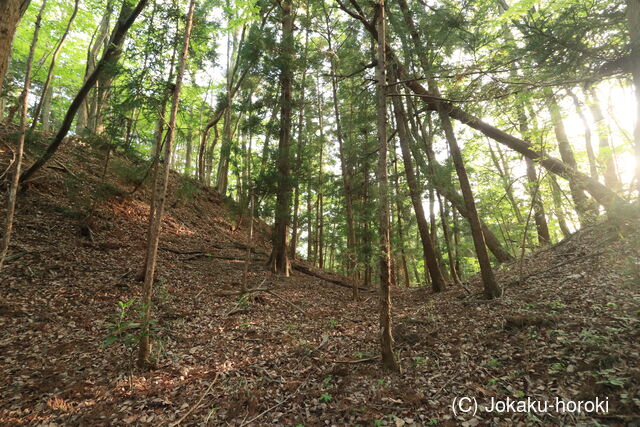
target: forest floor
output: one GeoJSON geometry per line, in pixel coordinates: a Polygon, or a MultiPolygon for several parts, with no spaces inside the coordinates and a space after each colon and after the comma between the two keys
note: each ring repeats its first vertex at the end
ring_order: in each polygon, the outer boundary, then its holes
{"type": "MultiPolygon", "coordinates": [[[[272,289],[247,298],[219,295],[222,291],[237,290],[243,274],[248,220],[238,226],[232,210],[212,191],[174,174],[162,236],[155,298],[156,334],[161,340],[156,368],[146,372],[132,366],[136,348],[120,341],[105,347],[119,302],[141,297],[141,285],[135,278],[143,262],[149,194],[148,185],[128,195],[148,166],[113,155],[103,179],[105,151],[78,141],[67,145],[21,195],[10,261],[0,277],[0,425],[188,425],[476,425],[489,424],[626,425],[640,422],[640,228],[637,223],[601,223],[496,271],[506,295],[495,301],[482,301],[477,277],[468,283],[471,294],[456,286],[438,295],[423,289],[393,289],[394,332],[402,373],[388,375],[381,370],[378,355],[378,301],[375,292],[364,292],[353,302],[350,290],[297,271],[288,279],[270,274],[265,268],[268,228],[259,221],[248,285],[272,289]],[[608,399],[607,414],[485,412],[492,398],[543,401],[608,399]],[[455,397],[474,397],[481,407],[475,415],[451,410],[455,397]]],[[[0,127],[0,170],[6,169],[10,155],[7,145],[9,130],[0,127]]]]}

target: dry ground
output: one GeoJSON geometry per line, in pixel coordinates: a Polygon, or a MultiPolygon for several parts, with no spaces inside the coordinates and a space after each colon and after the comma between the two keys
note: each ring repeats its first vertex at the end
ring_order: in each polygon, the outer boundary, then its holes
{"type": "MultiPolygon", "coordinates": [[[[260,292],[250,299],[216,295],[225,290],[237,289],[243,275],[247,221],[239,225],[215,192],[173,178],[169,213],[163,227],[155,305],[156,332],[161,341],[156,369],[144,372],[131,367],[132,351],[120,342],[103,347],[119,303],[141,296],[141,286],[135,279],[143,258],[149,193],[145,186],[131,197],[127,163],[121,156],[111,160],[106,179],[101,179],[105,153],[77,142],[66,148],[21,197],[11,259],[0,277],[0,425],[167,425],[178,420],[184,425],[473,425],[484,424],[631,425],[640,422],[640,256],[638,223],[600,224],[497,272],[506,294],[498,301],[481,301],[479,282],[470,282],[471,295],[458,288],[436,295],[421,289],[394,289],[395,339],[403,373],[391,376],[381,371],[377,357],[377,295],[365,292],[355,303],[349,290],[297,272],[289,279],[269,274],[264,268],[267,228],[261,222],[248,281],[251,286],[269,287],[275,294],[260,292]],[[532,399],[554,402],[557,397],[576,400],[609,399],[608,414],[502,414],[479,411],[475,416],[451,412],[452,399],[463,396],[475,397],[482,404],[492,398],[532,399]],[[87,211],[95,212],[90,221],[82,218],[87,211]]],[[[8,160],[7,145],[0,144],[3,168],[8,160]]],[[[9,140],[8,131],[3,128],[0,137],[9,140]]]]}

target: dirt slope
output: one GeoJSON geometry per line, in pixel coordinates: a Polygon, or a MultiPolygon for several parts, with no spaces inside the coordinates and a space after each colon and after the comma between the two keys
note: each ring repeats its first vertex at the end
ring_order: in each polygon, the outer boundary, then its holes
{"type": "MultiPolygon", "coordinates": [[[[638,224],[600,224],[497,272],[506,291],[501,301],[479,301],[480,283],[470,282],[471,295],[457,288],[435,296],[423,290],[394,289],[395,338],[403,370],[401,375],[383,375],[377,363],[377,296],[366,293],[358,303],[351,301],[350,290],[298,273],[287,279],[266,272],[264,255],[256,254],[250,270],[250,284],[275,290],[246,300],[216,295],[224,290],[235,289],[242,278],[246,222],[240,224],[216,193],[173,176],[167,219],[163,225],[156,298],[157,333],[164,347],[155,370],[143,373],[129,367],[132,357],[126,345],[102,347],[118,303],[140,296],[140,284],[134,280],[143,258],[149,193],[146,187],[127,197],[143,165],[130,174],[131,164],[121,156],[113,158],[103,181],[104,152],[79,141],[68,146],[21,197],[11,260],[0,278],[0,425],[167,425],[180,419],[183,425],[429,425],[523,424],[560,425],[594,424],[621,425],[640,422],[640,257],[638,224]],[[502,414],[480,411],[474,416],[451,412],[452,399],[463,396],[475,397],[479,403],[490,403],[490,397],[540,400],[609,398],[608,414],[502,414]],[[88,210],[95,212],[89,221],[83,219],[88,210]],[[96,202],[84,203],[91,194],[96,202]]],[[[259,223],[258,251],[268,252],[267,227],[259,223]]],[[[5,169],[10,154],[0,143],[0,171],[5,169]]],[[[8,130],[0,127],[0,140],[8,140],[8,130]]]]}

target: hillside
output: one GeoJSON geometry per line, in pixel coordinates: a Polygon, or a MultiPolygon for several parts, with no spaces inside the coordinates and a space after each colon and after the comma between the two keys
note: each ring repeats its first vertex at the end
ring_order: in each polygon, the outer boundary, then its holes
{"type": "MultiPolygon", "coordinates": [[[[146,373],[133,368],[131,349],[119,343],[103,346],[119,304],[142,295],[136,276],[143,262],[150,193],[147,185],[130,195],[146,168],[117,153],[111,157],[103,179],[105,151],[78,139],[66,145],[20,196],[10,260],[0,279],[0,424],[5,425],[207,425],[458,425],[536,423],[543,425],[629,425],[640,420],[640,228],[637,223],[601,223],[496,271],[506,295],[495,301],[482,300],[480,279],[467,282],[468,291],[453,287],[438,295],[422,289],[393,289],[394,332],[402,373],[388,376],[379,369],[377,295],[366,291],[359,301],[352,301],[351,290],[297,271],[289,279],[268,273],[264,265],[269,248],[267,224],[256,220],[255,252],[249,274],[249,286],[271,289],[243,299],[221,293],[237,289],[242,278],[248,233],[248,220],[239,221],[231,206],[211,190],[175,174],[171,175],[169,208],[163,224],[155,299],[156,329],[162,345],[156,368],[146,373]],[[479,412],[474,416],[451,412],[454,397],[471,396],[486,404],[493,398],[532,398],[540,401],[609,399],[607,414],[504,414],[479,412]]],[[[0,170],[4,171],[11,155],[6,148],[11,130],[0,128],[0,170]]]]}

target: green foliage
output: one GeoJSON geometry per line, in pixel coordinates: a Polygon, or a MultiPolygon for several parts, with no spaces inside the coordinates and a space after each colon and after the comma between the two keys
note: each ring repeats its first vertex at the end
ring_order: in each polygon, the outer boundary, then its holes
{"type": "Polygon", "coordinates": [[[117,343],[121,344],[128,352],[132,352],[135,346],[137,346],[146,333],[147,325],[151,337],[155,337],[153,327],[157,322],[153,320],[147,323],[144,322],[145,305],[138,303],[136,299],[131,299],[127,301],[119,301],[116,313],[110,315],[111,321],[104,324],[108,334],[102,344],[105,348],[117,343]]]}
{"type": "Polygon", "coordinates": [[[332,398],[333,398],[331,394],[327,392],[325,392],[320,396],[319,400],[320,402],[327,403],[331,402],[332,398]]]}

